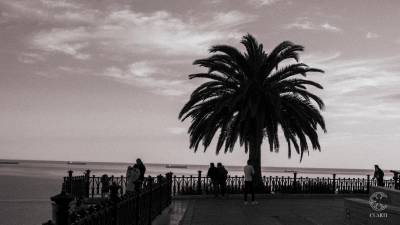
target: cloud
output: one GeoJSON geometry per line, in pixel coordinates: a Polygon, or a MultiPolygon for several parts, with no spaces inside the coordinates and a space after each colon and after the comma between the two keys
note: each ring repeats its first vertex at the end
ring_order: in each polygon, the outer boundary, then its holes
{"type": "Polygon", "coordinates": [[[327,110],[330,118],[353,118],[349,120],[372,119],[383,120],[382,114],[384,113],[386,119],[393,118],[400,119],[400,107],[393,105],[400,92],[397,85],[400,81],[400,68],[397,63],[400,59],[400,55],[391,57],[371,58],[346,58],[337,53],[326,54],[310,54],[305,56],[303,61],[311,66],[325,70],[326,75],[311,78],[322,83],[325,89],[320,93],[327,104],[327,110]]]}
{"type": "Polygon", "coordinates": [[[233,28],[242,24],[252,21],[254,16],[244,14],[237,11],[218,13],[206,18],[198,17],[193,17],[185,20],[174,16],[168,12],[164,11],[159,11],[147,14],[139,13],[129,10],[122,10],[114,12],[108,16],[105,23],[97,28],[98,33],[102,36],[110,37],[112,34],[113,43],[121,44],[126,48],[127,46],[142,52],[157,52],[157,54],[192,55],[204,54],[211,44],[222,40],[239,38],[240,34],[233,28]]]}
{"type": "Polygon", "coordinates": [[[325,23],[321,25],[321,29],[322,28],[329,31],[336,32],[341,31],[341,29],[328,23],[325,23]]]}
{"type": "Polygon", "coordinates": [[[56,78],[60,76],[57,74],[50,73],[45,71],[38,71],[33,73],[35,74],[35,75],[48,78],[52,79],[50,78],[56,78]]]}
{"type": "Polygon", "coordinates": [[[18,60],[23,63],[29,64],[33,64],[37,62],[41,62],[45,61],[45,57],[43,55],[31,52],[23,52],[18,56],[18,60]]]}
{"type": "MultiPolygon", "coordinates": [[[[165,96],[182,96],[193,90],[194,86],[185,79],[179,79],[178,75],[183,72],[177,70],[191,64],[188,59],[205,56],[208,52],[209,47],[218,43],[237,43],[243,34],[241,30],[243,26],[256,20],[257,16],[236,10],[226,11],[212,11],[188,14],[174,13],[165,10],[141,12],[126,5],[109,7],[99,10],[85,3],[72,1],[64,2],[44,0],[34,4],[30,1],[20,1],[16,2],[6,0],[7,10],[17,17],[9,19],[18,24],[25,21],[31,21],[40,22],[40,26],[24,39],[28,40],[27,47],[39,55],[46,56],[51,54],[55,62],[61,62],[56,67],[61,74],[74,73],[83,74],[83,71],[76,71],[68,64],[63,64],[68,57],[78,61],[72,64],[83,63],[90,65],[101,65],[97,68],[84,72],[90,74],[98,74],[118,82],[140,88],[149,92],[165,96]]],[[[34,63],[41,59],[25,55],[18,60],[25,63],[34,63]]]]}
{"type": "Polygon", "coordinates": [[[167,128],[167,131],[172,134],[176,135],[185,134],[187,129],[182,127],[171,127],[167,128]]]}
{"type": "Polygon", "coordinates": [[[77,59],[84,60],[90,58],[90,55],[86,53],[81,52],[89,45],[87,41],[90,37],[90,33],[83,27],[78,28],[68,29],[63,29],[55,28],[48,31],[42,31],[35,35],[32,41],[33,46],[38,49],[51,52],[60,52],[72,56],[77,59]]]}
{"type": "MultiPolygon", "coordinates": [[[[163,56],[180,55],[204,55],[207,51],[210,45],[222,41],[236,40],[240,38],[242,33],[237,30],[242,25],[255,20],[255,16],[236,11],[232,11],[195,16],[188,18],[184,18],[176,16],[166,11],[159,11],[147,13],[136,12],[129,9],[124,9],[101,14],[96,11],[82,11],[88,19],[97,22],[76,27],[56,28],[48,30],[43,30],[33,36],[33,45],[37,48],[47,51],[51,51],[63,53],[74,57],[78,59],[86,59],[90,58],[90,54],[83,51],[91,45],[96,49],[100,49],[104,51],[113,51],[114,54],[129,54],[146,53],[163,56]]],[[[82,15],[77,12],[70,12],[66,14],[78,20],[82,15]]]]}
{"type": "Polygon", "coordinates": [[[342,31],[342,29],[338,27],[328,23],[324,23],[318,24],[320,23],[315,23],[311,21],[307,18],[303,17],[304,18],[299,18],[294,22],[286,25],[285,28],[288,29],[292,29],[311,30],[316,30],[334,32],[338,32],[342,31]]]}
{"type": "Polygon", "coordinates": [[[232,10],[234,11],[230,11],[221,13],[213,13],[212,15],[212,19],[210,22],[206,22],[202,25],[202,29],[206,29],[208,27],[213,27],[213,29],[222,29],[233,28],[239,26],[243,24],[249,23],[256,20],[257,16],[253,15],[245,14],[239,11],[235,10],[232,10]]]}
{"type": "Polygon", "coordinates": [[[132,63],[129,67],[130,72],[137,77],[148,77],[157,72],[157,69],[156,69],[147,62],[145,61],[141,61],[143,62],[132,63]]]}
{"type": "Polygon", "coordinates": [[[367,32],[366,37],[368,39],[375,39],[380,37],[381,36],[376,33],[371,32],[367,32]]]}
{"type": "Polygon", "coordinates": [[[41,0],[39,1],[47,7],[56,8],[61,8],[65,10],[66,9],[76,9],[80,7],[75,3],[77,2],[72,3],[71,1],[63,1],[45,0],[41,0]]]}
{"type": "Polygon", "coordinates": [[[56,23],[63,24],[72,22],[76,23],[77,22],[84,24],[91,23],[95,23],[94,16],[99,17],[101,13],[97,10],[89,9],[82,9],[82,5],[75,1],[54,1],[50,0],[30,1],[11,1],[5,0],[1,3],[7,11],[5,14],[9,20],[20,20],[37,21],[45,23],[56,23]]]}
{"type": "Polygon", "coordinates": [[[63,66],[59,66],[58,68],[60,71],[67,72],[69,74],[73,73],[74,74],[89,74],[90,70],[84,68],[78,67],[63,66]]]}
{"type": "Polygon", "coordinates": [[[205,1],[201,3],[208,4],[219,4],[223,2],[223,0],[208,0],[210,1],[205,1]]]}
{"type": "Polygon", "coordinates": [[[249,0],[249,2],[250,4],[258,7],[262,6],[266,6],[271,5],[280,1],[282,0],[249,0]]]}
{"type": "Polygon", "coordinates": [[[104,71],[103,76],[111,78],[119,82],[138,87],[145,88],[146,90],[159,95],[168,96],[180,96],[189,93],[193,89],[193,85],[188,83],[184,80],[172,79],[167,76],[167,74],[175,72],[167,70],[162,70],[150,62],[146,61],[142,61],[140,62],[135,62],[131,64],[125,68],[109,67],[104,71]]]}

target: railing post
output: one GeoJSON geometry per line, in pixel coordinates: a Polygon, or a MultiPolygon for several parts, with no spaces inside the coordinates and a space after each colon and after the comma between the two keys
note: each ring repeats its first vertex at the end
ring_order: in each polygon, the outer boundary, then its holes
{"type": "Polygon", "coordinates": [[[296,193],[297,191],[297,172],[294,172],[293,188],[293,192],[296,193]]]}
{"type": "Polygon", "coordinates": [[[332,183],[333,187],[333,194],[337,193],[336,192],[336,174],[333,174],[333,185],[332,183]]]}
{"type": "Polygon", "coordinates": [[[172,190],[173,196],[175,196],[177,191],[176,188],[177,184],[176,183],[176,175],[174,175],[173,178],[173,182],[172,186],[173,190],[172,188],[173,192],[172,190]]]}
{"type": "Polygon", "coordinates": [[[73,198],[72,196],[64,192],[61,192],[61,193],[57,195],[50,198],[52,202],[53,200],[52,207],[52,219],[55,225],[68,225],[70,221],[69,220],[69,205],[73,198]]]}
{"type": "Polygon", "coordinates": [[[73,172],[74,171],[70,170],[68,172],[68,182],[67,187],[68,185],[67,192],[67,193],[71,194],[72,192],[72,178],[73,172]]]}
{"type": "Polygon", "coordinates": [[[201,176],[202,172],[200,169],[198,172],[197,187],[197,194],[201,195],[202,194],[201,183],[201,176]]]}
{"type": "Polygon", "coordinates": [[[171,202],[172,196],[173,193],[172,188],[172,177],[173,177],[171,172],[166,174],[168,185],[168,206],[171,202]]]}
{"type": "Polygon", "coordinates": [[[370,176],[368,173],[367,178],[367,193],[369,193],[370,189],[370,176]]]}
{"type": "Polygon", "coordinates": [[[86,191],[85,195],[86,194],[85,196],[88,198],[90,195],[90,172],[92,172],[88,169],[87,171],[86,169],[85,177],[86,191]]]}

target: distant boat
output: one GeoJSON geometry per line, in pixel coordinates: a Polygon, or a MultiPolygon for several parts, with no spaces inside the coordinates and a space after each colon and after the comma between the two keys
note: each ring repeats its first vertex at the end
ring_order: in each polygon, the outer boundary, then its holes
{"type": "Polygon", "coordinates": [[[0,164],[19,164],[19,162],[15,161],[0,161],[0,164]]]}
{"type": "Polygon", "coordinates": [[[76,162],[68,161],[67,164],[74,165],[85,165],[88,163],[82,162],[76,162]]]}
{"type": "Polygon", "coordinates": [[[177,168],[186,169],[189,167],[186,165],[174,165],[168,164],[167,163],[166,168],[177,168]]]}

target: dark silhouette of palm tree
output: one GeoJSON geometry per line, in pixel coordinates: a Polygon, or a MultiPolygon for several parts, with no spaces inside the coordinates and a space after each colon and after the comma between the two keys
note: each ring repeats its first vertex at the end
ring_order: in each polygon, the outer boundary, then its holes
{"type": "Polygon", "coordinates": [[[198,78],[210,79],[193,91],[189,100],[182,109],[179,115],[179,119],[184,120],[191,116],[191,125],[188,131],[190,135],[190,147],[197,151],[201,141],[205,151],[219,130],[219,137],[216,146],[216,154],[222,149],[226,152],[232,152],[237,141],[245,148],[245,153],[249,152],[249,157],[255,170],[255,182],[261,185],[261,147],[264,137],[268,140],[270,151],[279,151],[278,129],[279,125],[288,146],[288,157],[291,158],[292,145],[302,160],[304,152],[308,152],[308,141],[314,149],[320,149],[317,131],[319,125],[326,133],[325,122],[320,112],[324,107],[324,103],[319,97],[307,90],[309,86],[322,89],[321,85],[313,81],[305,79],[308,72],[324,72],[319,69],[313,68],[299,62],[298,52],[305,50],[303,46],[294,44],[289,41],[284,41],[277,46],[268,54],[252,35],[248,34],[241,41],[246,50],[243,54],[237,48],[226,45],[220,45],[214,46],[209,50],[212,55],[204,59],[195,60],[193,64],[208,68],[208,73],[198,73],[189,75],[189,79],[198,78]],[[294,59],[291,64],[287,59],[294,59]],[[284,66],[279,65],[285,60],[284,66]]]}

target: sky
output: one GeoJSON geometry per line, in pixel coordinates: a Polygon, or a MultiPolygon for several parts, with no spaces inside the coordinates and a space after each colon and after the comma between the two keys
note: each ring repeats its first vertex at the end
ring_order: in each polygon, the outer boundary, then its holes
{"type": "Polygon", "coordinates": [[[0,0],[0,158],[7,159],[73,160],[90,161],[130,162],[141,156],[144,162],[164,163],[207,164],[211,161],[232,165],[243,165],[248,157],[238,145],[233,153],[216,155],[212,145],[205,153],[201,149],[195,153],[189,149],[188,123],[178,121],[178,113],[193,91],[202,81],[188,80],[188,75],[203,70],[192,65],[193,60],[208,57],[208,49],[214,44],[229,44],[243,50],[239,43],[242,36],[250,32],[263,44],[267,52],[282,41],[288,40],[306,46],[300,60],[311,66],[325,70],[325,74],[309,74],[309,79],[320,82],[325,90],[315,92],[326,102],[325,117],[328,133],[320,132],[321,152],[311,150],[301,161],[297,154],[288,159],[286,145],[282,145],[278,153],[270,152],[267,143],[263,144],[262,166],[278,166],[344,168],[372,168],[376,163],[385,169],[399,169],[400,142],[400,30],[397,25],[400,20],[400,2],[371,0],[332,1],[326,0],[150,0],[115,0],[0,0]]]}

